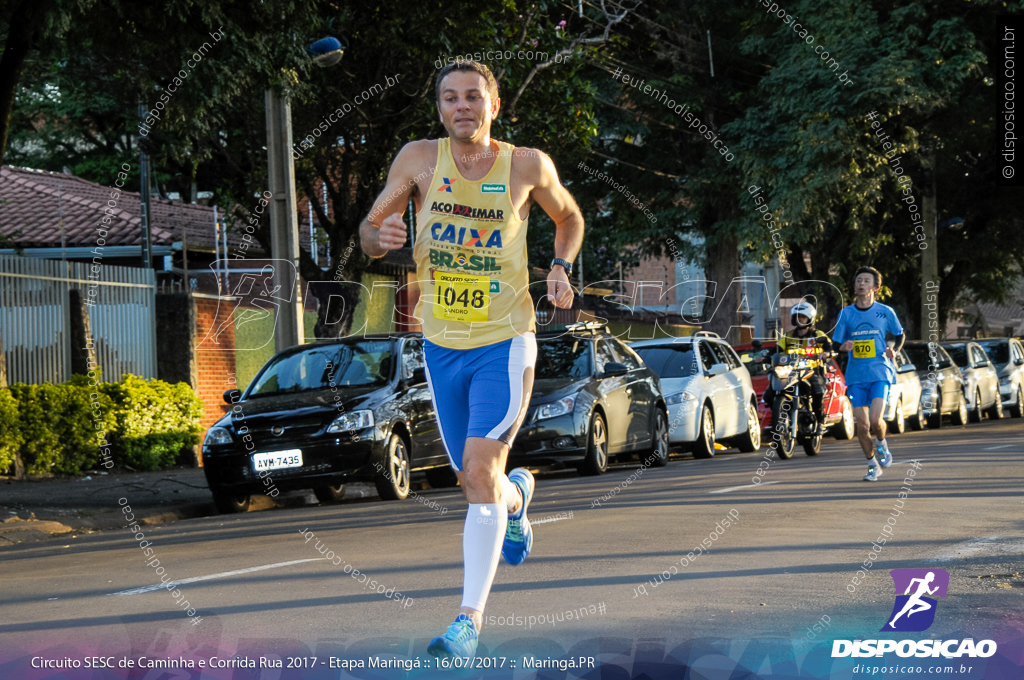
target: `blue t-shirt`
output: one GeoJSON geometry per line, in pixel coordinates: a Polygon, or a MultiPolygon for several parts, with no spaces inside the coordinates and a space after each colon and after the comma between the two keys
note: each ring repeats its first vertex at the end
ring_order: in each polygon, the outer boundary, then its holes
{"type": "Polygon", "coordinates": [[[849,356],[845,378],[847,384],[868,383],[880,381],[894,384],[896,377],[896,368],[885,355],[886,344],[886,333],[897,336],[903,334],[903,329],[893,309],[881,303],[876,302],[866,309],[859,309],[854,303],[846,307],[840,313],[832,340],[838,345],[852,339],[854,347],[849,356]]]}

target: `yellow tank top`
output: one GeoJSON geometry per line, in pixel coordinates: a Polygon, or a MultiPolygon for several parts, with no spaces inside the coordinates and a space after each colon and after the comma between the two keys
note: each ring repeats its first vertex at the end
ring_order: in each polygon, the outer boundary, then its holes
{"type": "Polygon", "coordinates": [[[441,346],[453,349],[470,349],[497,343],[536,329],[534,311],[528,288],[527,241],[527,220],[520,220],[511,200],[510,185],[513,145],[498,141],[499,153],[487,175],[478,181],[465,179],[456,167],[448,137],[438,140],[437,164],[428,192],[416,217],[416,238],[413,250],[420,290],[415,316],[421,321],[425,338],[441,346]]]}

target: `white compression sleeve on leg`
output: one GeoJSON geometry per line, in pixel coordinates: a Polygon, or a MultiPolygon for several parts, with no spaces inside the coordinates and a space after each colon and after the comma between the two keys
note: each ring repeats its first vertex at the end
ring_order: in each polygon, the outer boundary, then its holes
{"type": "Polygon", "coordinates": [[[506,530],[508,511],[503,503],[471,504],[468,507],[463,536],[464,580],[462,607],[483,611],[495,575],[506,530]]]}

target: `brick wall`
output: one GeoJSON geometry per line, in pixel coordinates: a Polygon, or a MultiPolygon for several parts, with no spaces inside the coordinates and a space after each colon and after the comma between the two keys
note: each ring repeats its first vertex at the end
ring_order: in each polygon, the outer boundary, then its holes
{"type": "MultiPolygon", "coordinates": [[[[225,326],[218,337],[217,349],[204,349],[211,344],[206,342],[203,349],[193,349],[197,366],[198,379],[195,388],[204,405],[204,415],[201,423],[204,431],[226,413],[228,406],[223,400],[223,392],[234,387],[232,381],[236,371],[235,362],[235,344],[234,323],[225,326]]],[[[225,320],[231,319],[231,313],[237,301],[233,298],[201,294],[193,294],[195,309],[195,339],[194,348],[206,338],[216,323],[218,330],[225,320]],[[221,311],[218,319],[218,307],[221,311]]]]}
{"type": "MultiPolygon", "coordinates": [[[[637,267],[632,270],[626,277],[627,281],[662,282],[661,287],[648,283],[639,289],[635,305],[674,305],[676,301],[676,291],[671,289],[676,283],[675,263],[673,259],[663,256],[649,257],[642,259],[637,267]]],[[[627,283],[627,291],[631,290],[627,283]]]]}

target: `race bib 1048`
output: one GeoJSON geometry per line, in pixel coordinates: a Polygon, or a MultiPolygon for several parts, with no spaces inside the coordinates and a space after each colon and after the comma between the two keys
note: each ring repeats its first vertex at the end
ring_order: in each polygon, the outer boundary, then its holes
{"type": "Polygon", "coordinates": [[[435,318],[447,321],[470,322],[484,322],[488,320],[488,311],[490,300],[490,281],[488,277],[457,273],[434,271],[436,299],[433,305],[433,314],[435,318]]]}

